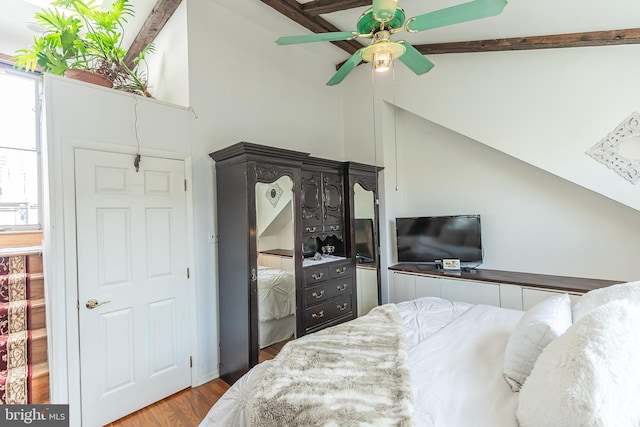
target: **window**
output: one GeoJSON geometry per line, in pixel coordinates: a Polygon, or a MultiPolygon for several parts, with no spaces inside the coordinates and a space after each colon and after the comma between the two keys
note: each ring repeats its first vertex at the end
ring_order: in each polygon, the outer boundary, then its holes
{"type": "Polygon", "coordinates": [[[0,231],[40,229],[41,184],[40,128],[40,111],[39,104],[40,78],[39,74],[25,72],[14,69],[11,65],[0,63],[0,231]]]}

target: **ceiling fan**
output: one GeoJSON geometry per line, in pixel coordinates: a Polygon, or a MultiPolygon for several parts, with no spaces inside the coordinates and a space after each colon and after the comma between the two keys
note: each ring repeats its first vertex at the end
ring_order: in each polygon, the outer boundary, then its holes
{"type": "Polygon", "coordinates": [[[317,33],[305,35],[280,37],[275,41],[279,45],[297,44],[321,41],[337,41],[364,38],[372,39],[371,44],[356,51],[326,84],[330,86],[338,84],[362,61],[371,62],[376,71],[385,71],[389,69],[393,60],[397,58],[418,76],[431,70],[435,65],[410,44],[405,41],[392,41],[391,36],[401,31],[418,32],[500,14],[507,4],[507,0],[476,0],[405,19],[404,10],[396,5],[398,0],[372,0],[372,7],[366,10],[357,21],[357,31],[317,33]]]}

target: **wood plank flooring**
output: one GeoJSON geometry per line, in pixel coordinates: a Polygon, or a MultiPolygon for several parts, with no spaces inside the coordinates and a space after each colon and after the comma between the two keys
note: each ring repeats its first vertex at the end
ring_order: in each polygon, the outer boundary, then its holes
{"type": "MultiPolygon", "coordinates": [[[[107,425],[106,427],[193,427],[199,425],[213,405],[230,387],[226,382],[218,378],[198,387],[185,389],[149,406],[107,425]]],[[[262,349],[259,354],[259,362],[272,359],[277,355],[287,341],[285,341],[262,349]]]]}

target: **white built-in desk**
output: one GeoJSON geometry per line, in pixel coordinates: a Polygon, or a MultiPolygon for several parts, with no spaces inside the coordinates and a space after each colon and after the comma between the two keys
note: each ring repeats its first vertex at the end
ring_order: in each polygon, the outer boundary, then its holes
{"type": "Polygon", "coordinates": [[[616,284],[620,281],[570,277],[496,270],[477,269],[471,272],[455,272],[439,270],[423,270],[416,264],[397,264],[388,268],[392,271],[392,284],[390,295],[391,302],[399,302],[426,296],[431,296],[477,304],[488,304],[512,309],[525,310],[554,293],[567,292],[574,299],[591,290],[616,284]]]}

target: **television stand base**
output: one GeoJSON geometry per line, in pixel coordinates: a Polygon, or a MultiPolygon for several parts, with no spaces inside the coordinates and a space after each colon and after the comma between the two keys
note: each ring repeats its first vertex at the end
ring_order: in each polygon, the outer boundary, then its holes
{"type": "Polygon", "coordinates": [[[438,266],[437,265],[429,264],[417,264],[417,269],[421,271],[434,271],[439,270],[438,266]]]}

